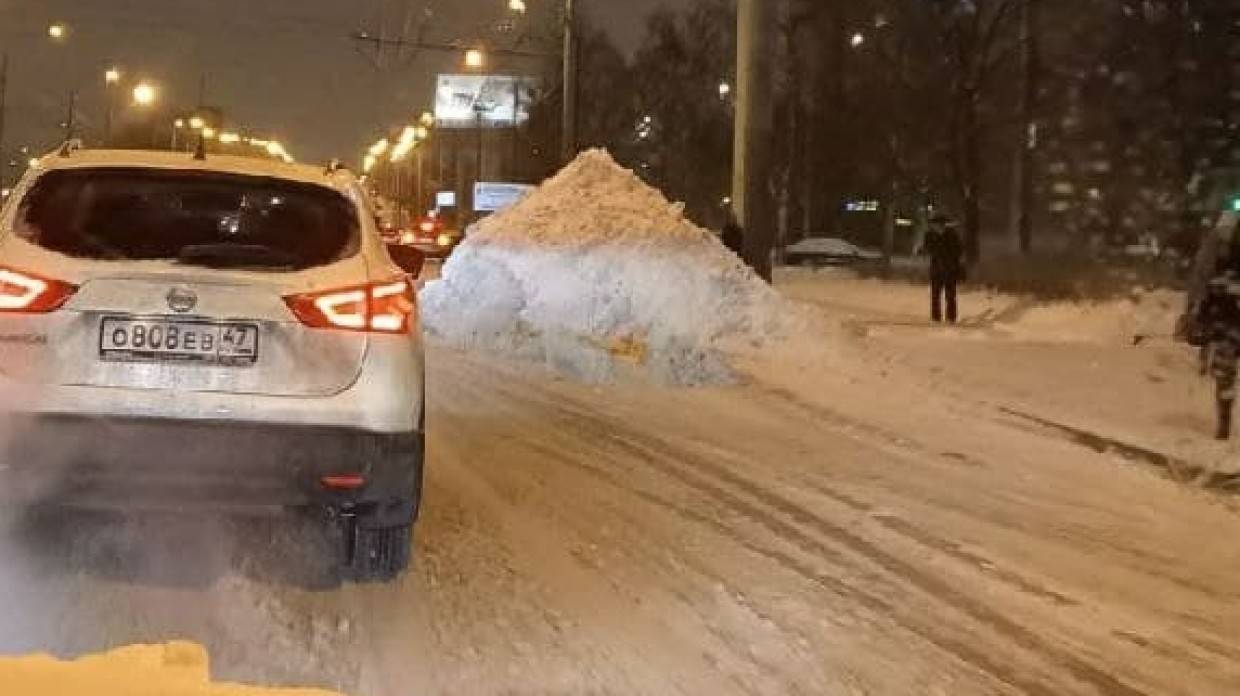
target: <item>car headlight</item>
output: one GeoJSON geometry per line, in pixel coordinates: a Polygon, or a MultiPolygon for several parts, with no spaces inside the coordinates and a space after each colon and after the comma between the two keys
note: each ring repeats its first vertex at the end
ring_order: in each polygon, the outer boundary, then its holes
{"type": "Polygon", "coordinates": [[[446,234],[440,234],[437,239],[438,246],[443,247],[449,247],[452,243],[452,239],[450,235],[446,234]]]}

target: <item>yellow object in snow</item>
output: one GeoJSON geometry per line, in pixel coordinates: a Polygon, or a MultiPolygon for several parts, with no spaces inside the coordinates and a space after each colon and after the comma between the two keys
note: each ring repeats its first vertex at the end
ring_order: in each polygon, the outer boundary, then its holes
{"type": "Polygon", "coordinates": [[[142,645],[125,647],[103,654],[86,656],[73,661],[60,661],[48,655],[0,658],[0,684],[4,684],[4,692],[28,696],[344,696],[335,692],[307,689],[277,689],[228,684],[210,684],[208,653],[202,646],[187,642],[174,642],[162,645],[142,645]]]}

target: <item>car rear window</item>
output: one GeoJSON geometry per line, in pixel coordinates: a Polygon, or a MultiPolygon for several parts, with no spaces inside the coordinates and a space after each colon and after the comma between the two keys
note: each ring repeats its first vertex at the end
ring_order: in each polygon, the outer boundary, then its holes
{"type": "Polygon", "coordinates": [[[327,188],[271,178],[198,172],[114,168],[59,170],[42,175],[23,200],[17,230],[19,236],[46,249],[74,257],[109,261],[158,260],[216,268],[250,268],[296,271],[326,265],[358,253],[359,233],[355,207],[346,197],[327,188]]]}

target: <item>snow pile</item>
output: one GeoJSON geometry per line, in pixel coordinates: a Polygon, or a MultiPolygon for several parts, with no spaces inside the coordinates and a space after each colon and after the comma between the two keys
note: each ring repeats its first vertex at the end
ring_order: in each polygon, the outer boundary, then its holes
{"type": "Polygon", "coordinates": [[[441,279],[428,284],[420,296],[428,332],[462,347],[498,350],[543,363],[574,377],[590,381],[608,381],[624,376],[646,376],[665,383],[692,385],[727,382],[735,377],[729,357],[739,351],[753,350],[793,329],[782,299],[712,235],[684,218],[682,205],[671,203],[600,149],[585,153],[517,204],[475,225],[444,267],[441,279]]]}
{"type": "Polygon", "coordinates": [[[1058,303],[1031,307],[1008,323],[1000,324],[1000,328],[1014,337],[1022,339],[1061,342],[1080,342],[1130,345],[1135,340],[1168,337],[1172,332],[1176,319],[1184,306],[1183,294],[1168,290],[1136,292],[1130,297],[1102,302],[1058,303]]]}

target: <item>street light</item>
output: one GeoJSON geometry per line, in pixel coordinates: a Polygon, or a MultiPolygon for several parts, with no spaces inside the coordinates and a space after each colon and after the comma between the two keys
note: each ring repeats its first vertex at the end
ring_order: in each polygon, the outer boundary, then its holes
{"type": "Polygon", "coordinates": [[[205,121],[202,117],[198,116],[194,116],[189,119],[189,124],[192,130],[200,130],[204,129],[206,125],[205,121]]]}
{"type": "Polygon", "coordinates": [[[472,69],[477,69],[482,68],[485,64],[485,53],[479,49],[470,49],[465,54],[465,66],[472,69]]]}
{"type": "Polygon", "coordinates": [[[48,26],[47,30],[47,34],[49,38],[55,41],[61,41],[68,35],[68,29],[65,24],[58,22],[48,26]]]}
{"type": "Polygon", "coordinates": [[[104,73],[106,108],[105,113],[104,136],[105,145],[110,146],[113,140],[113,129],[114,113],[116,106],[116,88],[122,77],[121,71],[115,67],[110,67],[104,73]]]}
{"type": "Polygon", "coordinates": [[[527,8],[525,0],[508,0],[508,9],[515,13],[525,15],[527,8]]]}
{"type": "Polygon", "coordinates": [[[850,40],[850,44],[853,48],[857,48],[861,46],[865,43],[866,39],[865,35],[859,32],[853,34],[850,40]]]}
{"type": "Polygon", "coordinates": [[[718,91],[720,98],[724,98],[728,97],[731,93],[732,89],[731,85],[726,81],[722,81],[718,86],[718,91]]]}
{"type": "Polygon", "coordinates": [[[133,101],[136,105],[144,107],[151,106],[157,99],[157,91],[154,86],[146,82],[139,82],[133,89],[132,93],[133,101]]]}

